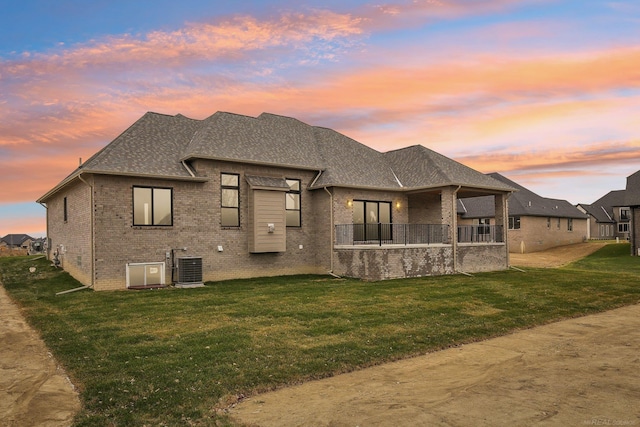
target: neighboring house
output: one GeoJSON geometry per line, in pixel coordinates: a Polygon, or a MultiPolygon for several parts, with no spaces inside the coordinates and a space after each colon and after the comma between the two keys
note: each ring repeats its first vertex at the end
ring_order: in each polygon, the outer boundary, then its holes
{"type": "Polygon", "coordinates": [[[628,240],[631,215],[630,208],[626,201],[626,190],[615,190],[608,193],[590,205],[582,204],[577,205],[579,209],[589,215],[589,239],[621,239],[628,240]]]}
{"type": "Polygon", "coordinates": [[[625,204],[630,208],[630,214],[629,238],[631,245],[631,254],[635,256],[640,256],[640,171],[639,171],[627,177],[625,200],[625,204]]]}
{"type": "MultiPolygon", "coordinates": [[[[542,197],[522,186],[497,173],[490,173],[489,176],[518,190],[511,195],[508,201],[508,237],[509,251],[515,253],[526,253],[539,251],[554,247],[582,242],[586,240],[588,231],[587,216],[567,201],[542,197]]],[[[470,199],[459,199],[458,208],[461,223],[488,227],[495,221],[493,208],[494,202],[492,197],[479,197],[470,199]]],[[[485,234],[491,229],[485,228],[485,234]]]]}
{"type": "Polygon", "coordinates": [[[295,119],[266,113],[256,118],[221,112],[202,120],[149,112],[37,201],[47,207],[47,228],[50,257],[82,283],[99,290],[160,286],[171,283],[188,286],[204,281],[291,274],[331,274],[372,280],[505,269],[509,266],[506,241],[506,199],[514,188],[423,147],[415,145],[383,154],[330,129],[308,125],[295,119]],[[474,240],[473,225],[458,226],[456,211],[457,197],[494,196],[495,220],[491,227],[493,239],[474,240]]]}
{"type": "Polygon", "coordinates": [[[29,249],[34,239],[28,235],[24,234],[8,234],[0,239],[0,245],[10,249],[29,249]]]}

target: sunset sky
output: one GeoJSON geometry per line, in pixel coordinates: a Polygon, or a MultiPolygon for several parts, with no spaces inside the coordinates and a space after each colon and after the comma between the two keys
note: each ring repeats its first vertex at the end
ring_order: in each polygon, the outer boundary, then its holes
{"type": "Polygon", "coordinates": [[[542,196],[590,204],[609,191],[624,189],[627,176],[640,169],[640,2],[636,0],[417,0],[413,1],[313,0],[239,1],[233,0],[24,0],[3,2],[0,21],[0,234],[25,233],[38,237],[45,234],[45,209],[34,202],[75,169],[80,157],[86,160],[148,111],[203,119],[220,110],[254,116],[267,112],[295,117],[311,125],[330,127],[382,152],[419,143],[482,172],[499,172],[542,196]]]}

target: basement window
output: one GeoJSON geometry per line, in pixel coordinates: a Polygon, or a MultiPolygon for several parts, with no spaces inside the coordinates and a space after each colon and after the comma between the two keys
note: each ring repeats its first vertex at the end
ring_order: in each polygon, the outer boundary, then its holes
{"type": "Polygon", "coordinates": [[[149,263],[128,263],[126,269],[126,282],[127,288],[136,289],[154,288],[159,287],[164,287],[165,283],[165,262],[151,262],[149,263]]]}

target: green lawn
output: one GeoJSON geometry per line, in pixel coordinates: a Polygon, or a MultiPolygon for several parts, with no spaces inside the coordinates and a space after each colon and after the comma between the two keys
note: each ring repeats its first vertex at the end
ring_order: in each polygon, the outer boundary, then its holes
{"type": "Polygon", "coordinates": [[[43,259],[23,258],[0,259],[0,282],[22,307],[30,323],[35,326],[80,391],[83,407],[76,419],[77,426],[224,425],[229,421],[215,410],[251,394],[495,336],[568,317],[574,317],[640,302],[640,258],[629,256],[629,244],[611,244],[579,262],[560,269],[527,269],[525,273],[514,270],[480,274],[369,282],[313,276],[267,278],[209,283],[204,288],[109,292],[81,291],[58,296],[54,293],[81,285],[43,259]]]}

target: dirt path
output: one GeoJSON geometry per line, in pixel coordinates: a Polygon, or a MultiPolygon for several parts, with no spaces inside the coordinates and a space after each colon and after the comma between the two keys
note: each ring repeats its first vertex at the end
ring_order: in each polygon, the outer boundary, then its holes
{"type": "Polygon", "coordinates": [[[595,242],[589,242],[563,246],[552,248],[545,251],[535,252],[523,254],[510,253],[510,264],[515,266],[541,268],[550,268],[562,266],[586,256],[596,251],[609,243],[603,242],[593,241],[595,242]]]}
{"type": "Polygon", "coordinates": [[[335,377],[253,397],[231,409],[230,414],[237,420],[251,425],[268,426],[497,426],[527,426],[536,425],[573,426],[596,425],[640,425],[640,306],[636,305],[599,314],[556,323],[502,337],[335,377]]]}
{"type": "Polygon", "coordinates": [[[9,427],[38,426],[48,427],[69,426],[74,416],[80,408],[79,400],[64,372],[59,369],[40,337],[28,326],[19,310],[8,297],[4,288],[0,285],[0,425],[9,427]]]}
{"type": "MultiPolygon", "coordinates": [[[[394,426],[528,426],[533,425],[574,426],[597,425],[640,426],[640,304],[599,314],[556,323],[481,342],[367,369],[250,398],[230,409],[229,413],[237,422],[253,426],[394,426]]],[[[589,243],[556,249],[554,254],[527,254],[513,265],[535,266],[562,265],[595,251],[603,245],[589,243]]]]}

